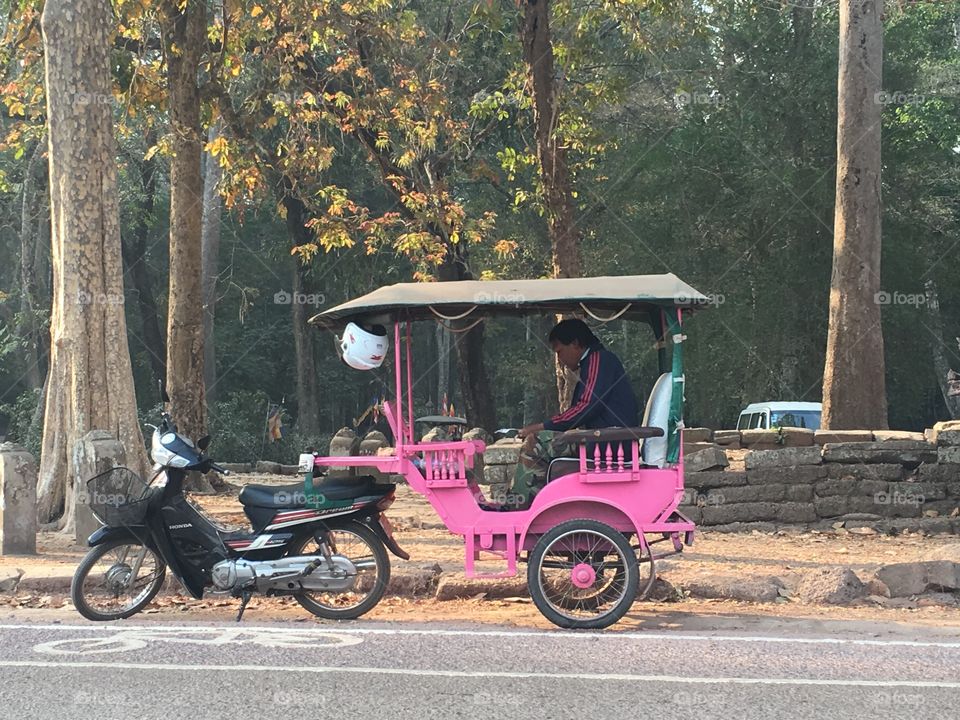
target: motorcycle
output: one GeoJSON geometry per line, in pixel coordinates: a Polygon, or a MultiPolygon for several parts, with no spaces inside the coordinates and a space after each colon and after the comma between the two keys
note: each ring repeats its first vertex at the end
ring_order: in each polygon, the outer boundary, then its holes
{"type": "Polygon", "coordinates": [[[253,529],[236,531],[224,528],[184,495],[184,483],[190,472],[230,474],[204,454],[210,442],[209,435],[195,442],[179,433],[169,414],[164,410],[159,426],[154,427],[151,446],[155,474],[148,484],[128,468],[117,467],[87,481],[88,505],[103,525],[87,539],[91,548],[76,570],[70,590],[74,607],[88,620],[104,621],[128,618],[145,608],[161,589],[168,567],[191,596],[200,600],[206,591],[241,599],[237,622],[254,594],[291,596],[312,614],[325,619],[355,619],[372,609],[385,594],[391,570],[386,548],[402,559],[410,558],[394,541],[391,527],[384,513],[395,500],[395,484],[377,484],[372,477],[329,478],[312,485],[313,454],[300,455],[300,469],[306,473],[306,481],[286,486],[245,485],[238,498],[253,529]]]}

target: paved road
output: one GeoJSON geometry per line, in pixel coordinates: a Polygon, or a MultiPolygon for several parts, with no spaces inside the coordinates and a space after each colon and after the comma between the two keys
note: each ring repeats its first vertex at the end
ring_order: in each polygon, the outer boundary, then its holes
{"type": "Polygon", "coordinates": [[[146,623],[133,621],[117,624],[0,624],[0,718],[93,720],[175,718],[376,718],[386,720],[437,718],[694,718],[828,718],[903,717],[911,720],[960,718],[960,633],[955,629],[902,629],[892,634],[888,626],[858,623],[854,631],[815,635],[786,623],[767,636],[713,632],[568,633],[366,623],[324,626],[146,623]]]}

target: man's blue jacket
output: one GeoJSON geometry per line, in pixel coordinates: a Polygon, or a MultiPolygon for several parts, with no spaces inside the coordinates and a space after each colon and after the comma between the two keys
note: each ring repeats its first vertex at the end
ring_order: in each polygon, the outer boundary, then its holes
{"type": "Polygon", "coordinates": [[[602,428],[615,426],[634,427],[638,426],[638,409],[636,399],[622,364],[617,356],[604,348],[602,344],[597,343],[590,346],[579,364],[579,379],[575,388],[570,408],[543,422],[546,430],[563,431],[574,428],[602,428]]]}

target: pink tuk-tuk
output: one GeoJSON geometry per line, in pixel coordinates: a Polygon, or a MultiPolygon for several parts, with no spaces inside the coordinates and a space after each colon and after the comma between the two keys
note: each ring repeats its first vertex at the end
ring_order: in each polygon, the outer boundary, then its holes
{"type": "Polygon", "coordinates": [[[300,456],[309,497],[314,481],[332,466],[370,470],[403,477],[411,488],[429,501],[449,531],[464,538],[466,576],[496,578],[517,575],[519,562],[525,562],[530,596],[543,615],[558,626],[569,628],[604,628],[618,621],[654,584],[656,559],[679,552],[693,541],[695,524],[677,510],[684,494],[682,434],[684,317],[708,299],[672,274],[588,278],[410,283],[387,286],[316,315],[310,323],[341,333],[347,323],[385,328],[392,337],[394,398],[382,405],[396,442],[390,455],[322,457],[316,454],[300,456]],[[598,322],[626,319],[647,323],[656,344],[660,373],[648,398],[641,427],[567,431],[560,440],[578,451],[550,462],[546,485],[525,509],[500,508],[485,496],[474,474],[486,445],[476,439],[430,442],[415,441],[414,430],[411,322],[426,320],[438,321],[453,331],[463,331],[491,316],[555,315],[559,313],[588,317],[598,322]],[[502,563],[500,572],[481,572],[475,564],[487,556],[502,563]],[[661,542],[666,544],[663,552],[654,551],[661,542]]]}

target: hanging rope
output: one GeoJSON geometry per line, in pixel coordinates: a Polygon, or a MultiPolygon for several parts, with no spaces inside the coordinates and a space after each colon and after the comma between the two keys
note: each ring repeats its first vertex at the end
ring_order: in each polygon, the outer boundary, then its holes
{"type": "Polygon", "coordinates": [[[628,303],[619,311],[605,318],[598,315],[591,311],[583,302],[578,302],[583,311],[596,321],[606,323],[617,319],[620,317],[632,307],[632,303],[628,303]]]}
{"type": "Polygon", "coordinates": [[[453,333],[464,333],[471,330],[484,320],[484,318],[480,317],[464,328],[456,329],[445,323],[438,320],[437,323],[446,330],[453,333]]]}
{"type": "Polygon", "coordinates": [[[449,322],[463,319],[472,313],[479,306],[473,305],[470,309],[459,315],[451,316],[447,316],[439,312],[432,306],[428,306],[428,308],[436,317],[449,322]]]}

